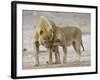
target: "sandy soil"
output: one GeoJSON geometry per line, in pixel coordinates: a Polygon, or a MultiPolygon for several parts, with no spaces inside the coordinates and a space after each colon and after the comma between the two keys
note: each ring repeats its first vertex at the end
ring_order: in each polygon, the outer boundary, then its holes
{"type": "Polygon", "coordinates": [[[79,67],[86,66],[90,66],[90,55],[85,56],[81,56],[81,60],[80,63],[78,57],[74,56],[73,57],[69,57],[67,58],[67,62],[63,64],[64,63],[59,64],[55,64],[49,65],[47,64],[48,58],[47,57],[49,56],[46,56],[47,53],[44,54],[43,53],[41,57],[40,55],[40,64],[41,62],[40,66],[35,66],[34,63],[34,57],[33,59],[32,54],[28,55],[26,55],[28,54],[24,55],[23,65],[23,69],[33,69],[46,68],[51,68],[64,67],[79,67]],[[45,56],[45,57],[44,58],[44,56],[45,56]]]}

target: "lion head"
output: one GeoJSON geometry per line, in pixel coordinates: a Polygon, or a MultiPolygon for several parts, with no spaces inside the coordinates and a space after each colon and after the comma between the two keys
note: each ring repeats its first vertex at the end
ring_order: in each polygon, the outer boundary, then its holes
{"type": "Polygon", "coordinates": [[[55,25],[52,21],[47,18],[43,16],[41,16],[39,21],[36,27],[36,31],[38,32],[39,36],[39,42],[43,45],[47,47],[49,47],[53,38],[54,34],[54,29],[55,25]]]}

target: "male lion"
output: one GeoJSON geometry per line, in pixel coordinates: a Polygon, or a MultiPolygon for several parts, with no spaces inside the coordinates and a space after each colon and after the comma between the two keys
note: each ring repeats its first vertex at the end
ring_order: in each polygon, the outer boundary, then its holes
{"type": "Polygon", "coordinates": [[[72,44],[76,52],[79,56],[81,55],[80,51],[80,47],[81,45],[84,51],[84,48],[82,42],[82,33],[80,29],[76,27],[63,27],[61,28],[57,26],[51,21],[45,17],[42,16],[40,19],[40,20],[36,27],[35,40],[34,42],[35,46],[35,51],[36,49],[35,55],[35,59],[36,57],[35,65],[39,65],[39,46],[40,44],[44,46],[48,49],[49,55],[49,59],[48,63],[51,64],[53,63],[52,54],[53,51],[55,53],[56,63],[60,63],[60,55],[58,50],[58,46],[62,46],[64,53],[63,60],[64,64],[66,62],[67,52],[67,46],[70,46],[72,44]]]}

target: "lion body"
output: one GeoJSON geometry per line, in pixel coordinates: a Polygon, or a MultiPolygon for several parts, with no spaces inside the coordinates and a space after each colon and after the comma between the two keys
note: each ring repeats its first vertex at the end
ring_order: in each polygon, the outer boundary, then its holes
{"type": "MultiPolygon", "coordinates": [[[[58,44],[60,46],[62,46],[66,44],[68,46],[69,46],[74,42],[80,42],[82,35],[82,33],[80,29],[76,27],[65,27],[59,28],[61,27],[56,27],[55,30],[56,34],[55,32],[56,36],[55,35],[56,40],[54,41],[59,40],[60,40],[58,44]]],[[[54,44],[56,45],[56,41],[54,44]]]]}

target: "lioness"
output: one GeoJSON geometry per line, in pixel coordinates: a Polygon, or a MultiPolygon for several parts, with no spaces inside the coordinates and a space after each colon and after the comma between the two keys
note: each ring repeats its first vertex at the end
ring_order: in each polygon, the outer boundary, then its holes
{"type": "Polygon", "coordinates": [[[66,62],[67,52],[67,46],[73,45],[74,48],[76,52],[79,56],[81,55],[80,51],[80,47],[81,45],[84,51],[84,48],[82,42],[82,33],[80,29],[76,27],[62,27],[62,28],[57,26],[51,21],[45,17],[42,16],[36,27],[35,40],[34,42],[35,46],[35,50],[36,50],[35,54],[36,62],[35,60],[35,65],[39,65],[39,46],[40,44],[44,46],[48,49],[49,55],[49,59],[48,63],[51,64],[53,63],[52,58],[52,52],[55,52],[56,63],[60,63],[60,55],[58,50],[58,46],[62,46],[64,53],[63,60],[64,64],[66,62]]]}

